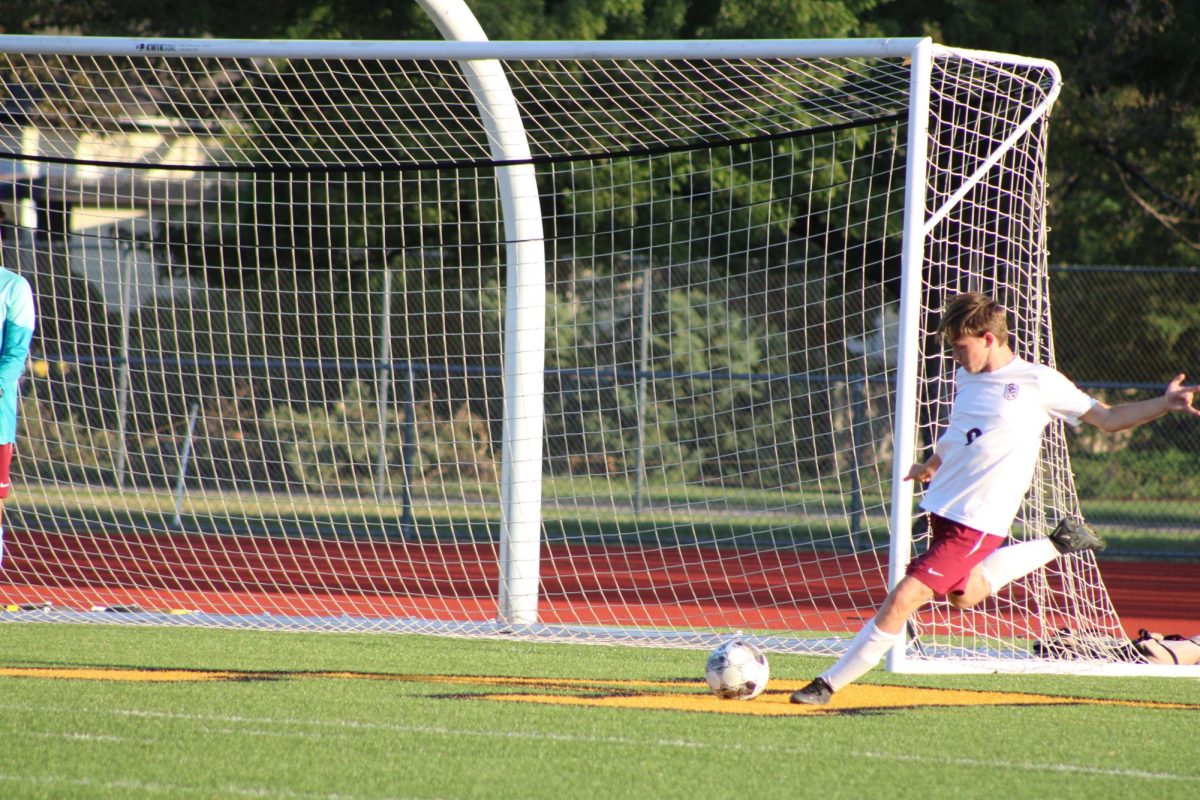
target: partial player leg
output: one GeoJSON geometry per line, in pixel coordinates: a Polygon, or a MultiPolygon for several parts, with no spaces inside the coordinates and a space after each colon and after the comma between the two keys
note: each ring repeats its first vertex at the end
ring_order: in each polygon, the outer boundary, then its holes
{"type": "Polygon", "coordinates": [[[0,444],[0,566],[2,566],[3,558],[4,531],[3,526],[3,513],[4,501],[9,495],[11,487],[10,470],[14,447],[13,443],[0,444]]]}
{"type": "Polygon", "coordinates": [[[857,679],[878,664],[903,634],[904,627],[909,617],[918,610],[934,596],[934,591],[912,576],[905,576],[889,594],[874,619],[865,625],[852,641],[846,653],[828,670],[791,696],[791,703],[823,705],[828,702],[832,694],[857,679]]]}
{"type": "Polygon", "coordinates": [[[1081,523],[1072,519],[1063,519],[1047,538],[1027,541],[1001,547],[984,559],[981,565],[991,593],[994,594],[1011,582],[1028,574],[1058,558],[1062,554],[1104,549],[1104,542],[1081,523]]]}
{"type": "Polygon", "coordinates": [[[994,594],[1011,582],[1032,572],[1056,559],[1059,555],[1059,551],[1049,539],[1036,539],[1005,546],[998,549],[990,555],[982,562],[981,566],[988,584],[990,593],[994,594]]]}
{"type": "Polygon", "coordinates": [[[930,515],[931,544],[925,553],[909,562],[906,575],[891,591],[874,619],[853,640],[848,650],[834,666],[792,696],[792,703],[825,704],[834,692],[855,680],[876,665],[901,637],[910,616],[935,596],[960,594],[972,589],[980,598],[986,596],[985,583],[975,569],[1004,541],[1003,537],[985,533],[934,515],[930,515]]]}
{"type": "Polygon", "coordinates": [[[947,600],[956,607],[962,609],[969,609],[981,602],[993,593],[992,586],[992,577],[981,562],[972,568],[964,587],[959,591],[947,593],[947,600]]]}

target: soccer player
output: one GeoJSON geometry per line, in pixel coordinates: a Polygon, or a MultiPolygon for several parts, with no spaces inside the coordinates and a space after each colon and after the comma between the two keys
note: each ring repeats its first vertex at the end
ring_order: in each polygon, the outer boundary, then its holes
{"type": "Polygon", "coordinates": [[[1103,542],[1076,520],[1063,520],[1048,537],[1002,546],[1033,477],[1044,430],[1052,419],[1062,419],[1074,426],[1084,421],[1110,433],[1128,429],[1175,411],[1200,416],[1192,401],[1200,386],[1184,386],[1184,374],[1177,375],[1159,398],[1110,406],[1088,396],[1053,368],[1024,361],[1012,351],[1005,310],[986,294],[968,293],[955,296],[946,306],[938,327],[957,363],[954,399],[948,426],[939,437],[932,458],[912,466],[905,479],[929,483],[920,507],[929,513],[931,542],[926,552],[911,561],[904,576],[889,593],[876,614],[853,639],[846,653],[830,668],[790,697],[793,703],[825,705],[832,695],[874,667],[901,637],[909,617],[937,595],[959,608],[971,608],[1012,581],[1067,553],[1103,548],[1103,542]]]}
{"type": "Polygon", "coordinates": [[[35,324],[35,308],[31,286],[26,278],[0,265],[0,564],[3,557],[3,505],[11,489],[10,469],[16,438],[19,391],[19,381],[25,370],[35,324]]]}

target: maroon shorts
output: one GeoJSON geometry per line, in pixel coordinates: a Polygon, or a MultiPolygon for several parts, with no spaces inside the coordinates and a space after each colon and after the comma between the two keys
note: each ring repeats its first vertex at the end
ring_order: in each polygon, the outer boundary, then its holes
{"type": "Polygon", "coordinates": [[[929,513],[931,541],[926,552],[910,561],[905,573],[918,579],[940,596],[964,591],[973,568],[1003,544],[1006,537],[985,533],[929,513]]]}
{"type": "Polygon", "coordinates": [[[11,489],[10,470],[14,448],[14,443],[9,443],[5,444],[0,444],[0,501],[8,497],[11,489]]]}

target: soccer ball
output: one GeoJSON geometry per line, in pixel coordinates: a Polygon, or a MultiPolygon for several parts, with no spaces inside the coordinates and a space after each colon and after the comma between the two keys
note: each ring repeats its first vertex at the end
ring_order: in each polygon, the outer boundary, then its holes
{"type": "Polygon", "coordinates": [[[769,667],[765,655],[759,648],[740,639],[733,639],[720,645],[710,653],[706,666],[706,681],[716,696],[725,699],[751,700],[761,694],[766,687],[769,676],[769,667]]]}

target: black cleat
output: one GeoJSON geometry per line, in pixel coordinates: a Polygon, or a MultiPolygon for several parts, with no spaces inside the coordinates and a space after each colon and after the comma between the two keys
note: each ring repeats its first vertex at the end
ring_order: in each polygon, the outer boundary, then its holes
{"type": "Polygon", "coordinates": [[[802,688],[796,691],[791,695],[790,702],[794,704],[821,705],[827,705],[834,691],[823,678],[818,677],[802,688]]]}
{"type": "Polygon", "coordinates": [[[1104,550],[1107,544],[1079,520],[1068,518],[1062,519],[1048,537],[1059,552],[1063,554],[1081,552],[1089,550],[1104,550]]]}

